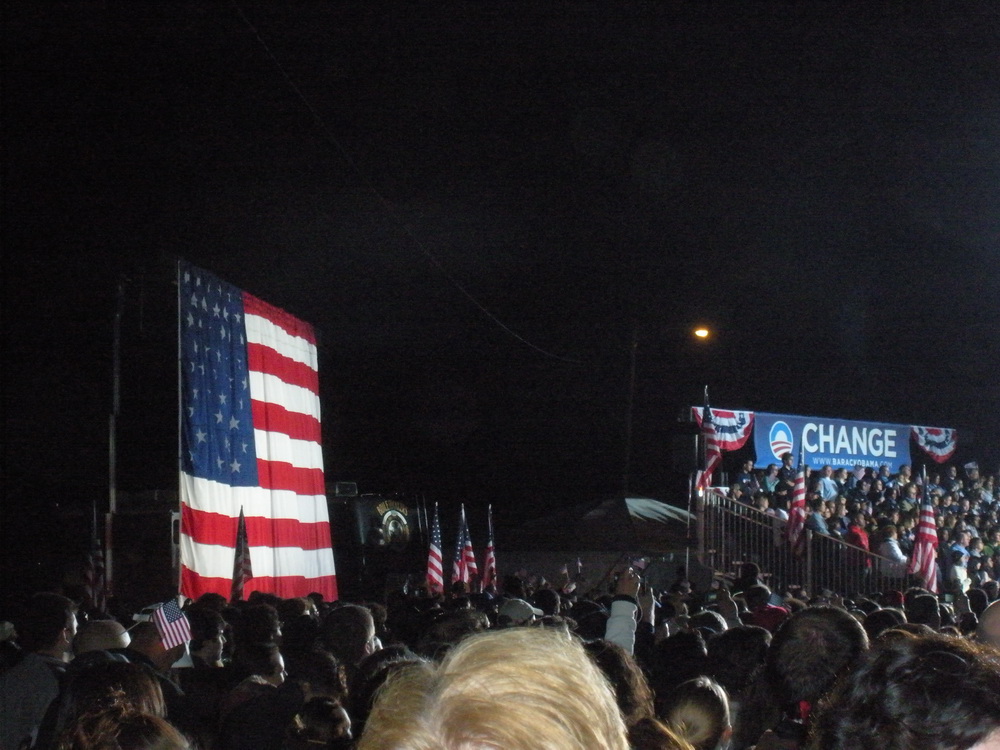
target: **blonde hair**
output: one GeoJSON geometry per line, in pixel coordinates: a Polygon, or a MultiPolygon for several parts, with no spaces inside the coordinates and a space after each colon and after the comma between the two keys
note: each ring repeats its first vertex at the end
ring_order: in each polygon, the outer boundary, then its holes
{"type": "Polygon", "coordinates": [[[703,676],[682,683],[676,688],[665,702],[662,710],[664,722],[681,738],[698,750],[711,750],[718,747],[725,734],[731,727],[728,699],[725,691],[714,679],[703,676]]]}
{"type": "Polygon", "coordinates": [[[448,654],[440,665],[417,664],[393,676],[380,692],[357,750],[465,750],[492,748],[507,750],[564,750],[628,750],[626,730],[610,686],[576,639],[548,629],[514,628],[474,635],[463,641],[448,654]]]}

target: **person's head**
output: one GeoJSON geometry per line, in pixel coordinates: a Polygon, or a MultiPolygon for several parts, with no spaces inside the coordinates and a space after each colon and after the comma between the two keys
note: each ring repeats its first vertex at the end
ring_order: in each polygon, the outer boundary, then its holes
{"type": "Polygon", "coordinates": [[[277,687],[284,682],[286,675],[284,660],[278,645],[273,642],[264,642],[260,643],[245,643],[240,645],[236,653],[236,667],[243,674],[250,676],[256,676],[277,687]]]}
{"type": "Polygon", "coordinates": [[[75,673],[64,685],[64,702],[62,712],[66,718],[65,725],[67,726],[81,717],[117,706],[127,711],[144,713],[162,717],[166,716],[166,707],[160,685],[150,671],[142,665],[121,660],[112,660],[110,656],[106,660],[94,663],[75,673]]]}
{"type": "Polygon", "coordinates": [[[133,626],[129,632],[132,639],[129,648],[144,655],[160,670],[167,670],[185,653],[186,643],[181,643],[166,649],[160,633],[154,622],[150,621],[142,621],[133,626]]]}
{"type": "Polygon", "coordinates": [[[750,587],[744,591],[744,598],[748,606],[751,610],[755,610],[768,604],[772,593],[766,585],[758,584],[750,587]]]}
{"type": "Polygon", "coordinates": [[[364,606],[348,604],[334,608],[327,613],[321,624],[320,633],[324,646],[344,664],[355,666],[376,649],[377,645],[374,620],[370,611],[364,606]]]}
{"type": "Polygon", "coordinates": [[[895,608],[884,608],[875,610],[867,614],[863,622],[863,626],[868,636],[871,642],[884,631],[902,624],[906,622],[906,617],[902,610],[895,608]]]}
{"type": "Polygon", "coordinates": [[[846,750],[856,748],[880,748],[888,750],[963,750],[1000,747],[1000,652],[959,638],[932,634],[925,636],[904,636],[880,641],[840,683],[817,711],[811,748],[827,750],[846,750]]]}
{"type": "Polygon", "coordinates": [[[732,733],[728,698],[724,689],[715,680],[702,676],[682,683],[674,689],[663,704],[661,714],[664,721],[680,738],[688,742],[697,750],[714,750],[724,743],[732,733]]]}
{"type": "Polygon", "coordinates": [[[631,750],[694,750],[691,744],[681,739],[666,724],[655,718],[646,718],[629,728],[628,739],[631,750]]]}
{"type": "Polygon", "coordinates": [[[32,596],[23,612],[16,618],[14,623],[21,648],[28,652],[43,653],[62,659],[69,653],[77,631],[76,606],[70,599],[54,593],[42,592],[32,596]]]}
{"type": "Polygon", "coordinates": [[[329,747],[332,741],[347,741],[353,738],[351,717],[339,701],[329,698],[314,698],[305,703],[298,715],[301,726],[295,733],[298,739],[322,748],[329,747]]]}
{"type": "Polygon", "coordinates": [[[585,644],[585,649],[611,684],[614,690],[618,704],[627,727],[631,727],[642,719],[654,716],[653,694],[639,666],[633,657],[619,645],[605,640],[596,640],[585,644]]]}
{"type": "Polygon", "coordinates": [[[538,748],[542,737],[550,750],[628,750],[625,726],[610,686],[577,641],[550,629],[512,628],[471,636],[449,652],[442,663],[410,666],[390,678],[376,702],[359,743],[359,750],[458,750],[471,747],[500,747],[514,750],[538,748]]]}
{"type": "Polygon", "coordinates": [[[536,607],[542,610],[545,615],[558,615],[560,612],[561,600],[558,592],[550,588],[536,590],[533,600],[536,607]]]}
{"type": "Polygon", "coordinates": [[[57,746],[58,750],[188,750],[190,744],[180,732],[162,717],[117,706],[84,716],[73,725],[62,738],[57,746]]]}
{"type": "Polygon", "coordinates": [[[234,627],[234,636],[238,647],[245,643],[258,643],[271,641],[279,644],[282,635],[280,619],[276,608],[270,604],[261,603],[247,606],[242,612],[234,627]]]}
{"type": "Polygon", "coordinates": [[[781,457],[782,462],[785,467],[792,467],[793,458],[792,454],[789,452],[784,452],[781,457]]]}
{"type": "Polygon", "coordinates": [[[226,639],[224,634],[226,626],[226,622],[216,610],[205,607],[194,606],[187,613],[191,629],[190,653],[198,657],[208,664],[216,664],[220,662],[226,639]]]}
{"type": "Polygon", "coordinates": [[[498,609],[498,624],[502,627],[515,627],[529,625],[534,622],[536,617],[542,616],[544,613],[541,609],[531,606],[526,600],[513,598],[503,602],[498,609]]]}
{"type": "Polygon", "coordinates": [[[123,649],[129,646],[131,639],[130,635],[120,623],[114,620],[92,620],[81,625],[73,641],[73,653],[78,656],[87,652],[104,650],[123,649]]]}
{"type": "Polygon", "coordinates": [[[729,694],[734,696],[743,691],[750,684],[752,676],[764,664],[772,635],[767,629],[757,626],[740,625],[712,637],[707,641],[708,659],[707,674],[720,683],[729,694]]]}
{"type": "Polygon", "coordinates": [[[935,631],[942,626],[938,600],[935,596],[926,593],[915,596],[906,607],[907,622],[927,625],[935,631]]]}
{"type": "Polygon", "coordinates": [[[759,578],[761,571],[759,566],[755,563],[749,562],[744,562],[740,568],[740,580],[754,580],[759,578]]]}
{"type": "Polygon", "coordinates": [[[975,636],[976,640],[994,647],[1000,650],[1000,600],[993,602],[983,610],[978,623],[975,636]]]}
{"type": "Polygon", "coordinates": [[[786,706],[803,702],[814,703],[830,689],[838,676],[851,666],[868,647],[868,638],[860,623],[845,610],[828,606],[815,606],[795,612],[781,626],[772,641],[766,664],[767,677],[780,702],[786,706]]]}

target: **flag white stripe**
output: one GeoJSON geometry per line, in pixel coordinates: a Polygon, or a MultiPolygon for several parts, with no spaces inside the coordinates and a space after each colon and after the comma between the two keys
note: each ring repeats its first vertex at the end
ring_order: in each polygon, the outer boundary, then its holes
{"type": "Polygon", "coordinates": [[[182,472],[182,497],[187,505],[195,510],[214,513],[238,519],[240,506],[244,508],[244,516],[296,520],[306,523],[328,522],[329,516],[325,495],[298,495],[292,491],[263,489],[259,487],[232,487],[212,480],[195,477],[182,472]]]}
{"type": "Polygon", "coordinates": [[[266,346],[276,351],[283,356],[310,367],[314,370],[318,370],[316,347],[305,339],[291,335],[279,326],[266,319],[252,313],[247,313],[245,317],[245,323],[248,342],[266,346]]]}
{"type": "MultiPolygon", "coordinates": [[[[336,575],[332,549],[305,550],[293,547],[282,547],[278,548],[251,546],[250,550],[254,578],[294,575],[309,578],[336,575]]],[[[180,540],[182,560],[198,560],[196,572],[203,577],[231,579],[233,574],[234,551],[232,547],[202,544],[196,542],[186,534],[182,534],[180,540]]]]}
{"type": "Polygon", "coordinates": [[[250,370],[249,375],[250,395],[253,400],[276,404],[291,412],[304,414],[320,420],[320,404],[317,394],[303,387],[286,383],[276,376],[257,371],[250,370]]]}
{"type": "Polygon", "coordinates": [[[257,457],[262,460],[286,462],[297,468],[323,470],[323,463],[322,448],[318,443],[294,439],[283,433],[260,430],[254,430],[257,457]]]}

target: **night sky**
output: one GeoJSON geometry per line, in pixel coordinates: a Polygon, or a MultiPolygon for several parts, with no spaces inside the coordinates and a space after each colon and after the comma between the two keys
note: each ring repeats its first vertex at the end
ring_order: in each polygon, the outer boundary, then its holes
{"type": "Polygon", "coordinates": [[[661,497],[669,494],[669,427],[708,383],[714,406],[959,428],[960,458],[997,468],[1000,187],[1000,10],[993,3],[493,3],[239,2],[8,2],[3,10],[3,545],[53,536],[50,519],[106,502],[113,321],[118,283],[123,283],[119,483],[123,490],[176,488],[176,373],[174,261],[180,256],[315,325],[320,335],[326,477],[480,509],[489,501],[503,524],[562,505],[602,499],[622,489],[631,344],[637,340],[631,490],[661,497]],[[717,333],[708,344],[694,344],[685,332],[695,323],[709,323],[717,333]]]}

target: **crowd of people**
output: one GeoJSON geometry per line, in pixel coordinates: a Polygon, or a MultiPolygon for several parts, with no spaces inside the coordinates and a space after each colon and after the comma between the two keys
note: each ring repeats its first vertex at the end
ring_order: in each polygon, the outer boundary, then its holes
{"type": "MultiPolygon", "coordinates": [[[[968,591],[970,587],[983,587],[995,593],[1000,574],[1000,477],[992,475],[981,476],[977,463],[971,463],[962,468],[950,464],[919,478],[907,464],[894,473],[885,465],[875,469],[857,466],[852,469],[825,466],[814,472],[804,467],[807,496],[806,527],[816,534],[832,536],[881,556],[882,573],[891,577],[905,578],[907,563],[914,549],[922,505],[929,504],[933,511],[938,541],[938,590],[954,593],[968,591]]],[[[786,521],[798,471],[790,454],[785,453],[781,465],[773,464],[756,471],[752,461],[745,462],[728,490],[731,497],[786,521]]]]}
{"type": "Polygon", "coordinates": [[[289,600],[254,591],[245,603],[207,594],[170,617],[151,606],[124,622],[84,609],[56,592],[9,604],[0,663],[0,748],[156,750],[300,750],[307,748],[547,748],[577,750],[600,748],[730,750],[781,748],[1000,749],[1000,601],[977,585],[946,605],[925,590],[888,591],[850,599],[769,590],[755,565],[747,564],[735,580],[701,593],[684,580],[665,592],[653,592],[633,567],[624,567],[600,589],[584,594],[568,581],[549,584],[507,575],[500,590],[472,594],[459,582],[446,595],[417,591],[399,592],[378,603],[325,602],[318,594],[289,600]]]}

